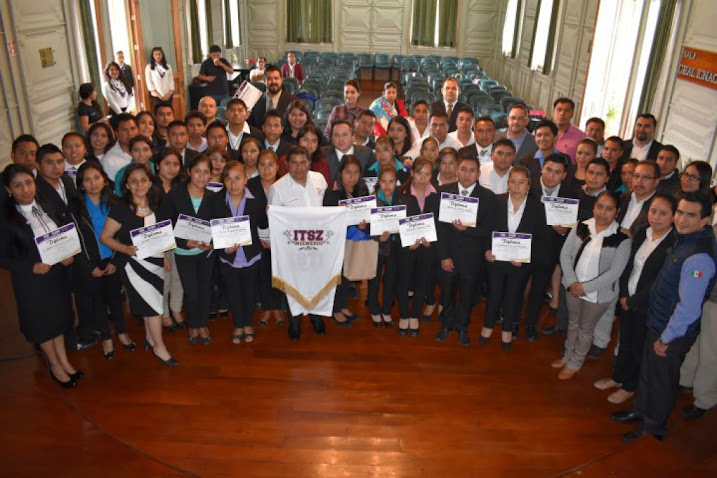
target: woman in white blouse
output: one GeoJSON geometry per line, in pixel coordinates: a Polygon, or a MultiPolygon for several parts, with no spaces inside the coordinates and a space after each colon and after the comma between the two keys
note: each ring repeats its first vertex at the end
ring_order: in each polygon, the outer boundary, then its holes
{"type": "Polygon", "coordinates": [[[631,243],[628,236],[621,232],[616,220],[619,200],[616,194],[610,191],[604,191],[598,195],[593,211],[593,218],[580,222],[569,234],[561,252],[560,261],[564,273],[563,284],[568,292],[566,296],[569,318],[565,355],[551,364],[552,368],[561,368],[558,379],[567,380],[574,378],[581,367],[592,343],[596,323],[618,295],[619,289],[618,281],[629,260],[631,243]]]}
{"type": "Polygon", "coordinates": [[[104,70],[104,82],[102,86],[103,94],[109,105],[110,111],[112,116],[118,115],[129,110],[133,102],[133,91],[131,86],[122,75],[118,64],[113,61],[109,61],[104,70]]]}
{"type": "Polygon", "coordinates": [[[151,53],[151,57],[145,69],[145,76],[147,88],[150,92],[153,104],[153,108],[159,104],[163,104],[172,105],[172,99],[175,85],[171,66],[167,63],[165,55],[161,47],[154,47],[151,53]]]}

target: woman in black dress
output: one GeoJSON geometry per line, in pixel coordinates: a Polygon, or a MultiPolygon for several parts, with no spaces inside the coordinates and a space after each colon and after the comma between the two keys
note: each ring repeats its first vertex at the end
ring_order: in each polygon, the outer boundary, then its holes
{"type": "Polygon", "coordinates": [[[153,185],[151,173],[146,165],[132,164],[127,169],[121,188],[123,192],[122,199],[112,206],[100,236],[100,242],[116,252],[113,262],[120,271],[131,311],[135,315],[144,317],[146,330],[145,349],[151,348],[155,356],[166,365],[173,366],[178,364],[166,348],[162,336],[163,288],[164,268],[170,266],[163,254],[140,259],[136,257],[137,247],[131,244],[130,231],[157,223],[160,198],[160,190],[153,185]]]}
{"type": "Polygon", "coordinates": [[[74,315],[72,306],[68,267],[74,261],[72,256],[54,265],[42,263],[34,238],[48,233],[72,221],[69,216],[64,217],[36,196],[36,183],[33,173],[25,166],[10,164],[1,174],[6,193],[10,196],[5,203],[3,214],[4,226],[0,235],[0,267],[10,271],[18,313],[21,331],[28,341],[39,345],[47,361],[50,376],[65,388],[74,387],[83,374],[70,364],[66,354],[64,333],[73,326],[74,315]]]}

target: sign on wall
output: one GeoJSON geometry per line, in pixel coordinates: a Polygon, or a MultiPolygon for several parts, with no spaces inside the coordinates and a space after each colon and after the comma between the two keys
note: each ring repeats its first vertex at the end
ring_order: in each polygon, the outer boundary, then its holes
{"type": "Polygon", "coordinates": [[[713,89],[717,89],[717,53],[683,46],[677,70],[677,78],[692,82],[713,89]]]}

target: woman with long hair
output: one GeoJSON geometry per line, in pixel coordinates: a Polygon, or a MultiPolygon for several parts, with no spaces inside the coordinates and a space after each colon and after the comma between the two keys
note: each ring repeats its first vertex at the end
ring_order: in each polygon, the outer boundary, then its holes
{"type": "Polygon", "coordinates": [[[402,116],[407,117],[409,116],[405,108],[403,100],[397,99],[397,85],[391,81],[384,84],[381,96],[372,102],[369,108],[376,115],[376,122],[374,128],[374,134],[376,137],[387,134],[389,121],[396,116],[402,116]]]}
{"type": "Polygon", "coordinates": [[[110,115],[115,116],[127,111],[128,113],[133,103],[133,94],[132,87],[127,80],[121,73],[119,65],[113,61],[108,62],[103,71],[104,75],[104,81],[102,88],[103,95],[107,101],[110,109],[110,115]]]}
{"type": "Polygon", "coordinates": [[[400,158],[405,157],[413,145],[410,125],[407,119],[401,116],[396,116],[389,121],[387,131],[388,129],[388,135],[393,139],[395,155],[400,158]]]}
{"type": "Polygon", "coordinates": [[[86,137],[87,159],[92,160],[99,161],[103,158],[105,153],[111,149],[114,144],[114,134],[109,125],[105,122],[95,122],[89,128],[86,137]]]}
{"type": "Polygon", "coordinates": [[[171,106],[173,94],[175,88],[173,74],[171,66],[167,63],[165,55],[161,47],[154,47],[151,52],[151,55],[145,69],[145,77],[147,89],[149,90],[154,107],[158,104],[165,104],[171,106]]]}
{"type": "MultiPolygon", "coordinates": [[[[298,133],[305,127],[309,125],[314,125],[312,114],[303,102],[299,100],[294,100],[288,105],[284,115],[283,126],[283,133],[281,138],[288,143],[295,145],[298,145],[298,133]]],[[[320,143],[323,142],[323,138],[319,137],[320,143]]]]}
{"type": "Polygon", "coordinates": [[[344,98],[344,104],[338,105],[333,107],[328,119],[324,134],[325,138],[330,138],[331,130],[335,121],[340,120],[347,120],[353,125],[360,115],[364,108],[358,103],[361,94],[361,90],[359,82],[353,79],[349,79],[345,81],[343,90],[344,98]]]}

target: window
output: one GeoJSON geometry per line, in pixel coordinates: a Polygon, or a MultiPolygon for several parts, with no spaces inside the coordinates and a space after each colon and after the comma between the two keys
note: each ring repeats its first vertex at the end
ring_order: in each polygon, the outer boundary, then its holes
{"type": "Polygon", "coordinates": [[[324,0],[287,0],[287,42],[292,43],[330,43],[332,40],[332,3],[324,0]]]}
{"type": "Polygon", "coordinates": [[[537,16],[532,45],[530,61],[530,67],[534,70],[540,70],[543,74],[548,74],[552,68],[553,53],[559,1],[551,0],[539,0],[537,11],[537,16]]]}
{"type": "Polygon", "coordinates": [[[458,7],[458,0],[415,0],[413,4],[411,39],[411,45],[434,47],[447,47],[454,48],[456,44],[456,27],[458,7]]]}
{"type": "Polygon", "coordinates": [[[516,58],[520,40],[519,36],[521,23],[520,16],[522,4],[522,0],[508,0],[505,21],[503,29],[502,46],[502,51],[504,55],[512,58],[516,58]]]}
{"type": "Polygon", "coordinates": [[[201,63],[202,59],[208,54],[210,44],[212,43],[212,22],[210,0],[187,0],[189,16],[187,16],[188,26],[188,43],[191,53],[192,63],[201,63]]]}
{"type": "Polygon", "coordinates": [[[239,11],[238,0],[224,0],[223,16],[224,26],[224,45],[226,49],[228,49],[240,46],[240,37],[239,33],[240,29],[239,24],[239,11]]]}

